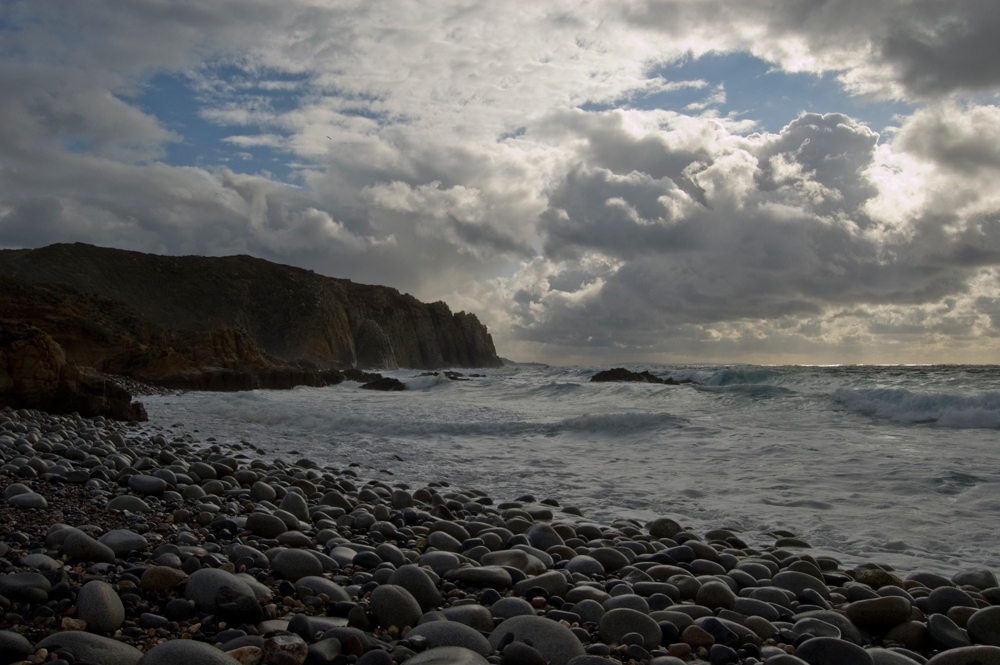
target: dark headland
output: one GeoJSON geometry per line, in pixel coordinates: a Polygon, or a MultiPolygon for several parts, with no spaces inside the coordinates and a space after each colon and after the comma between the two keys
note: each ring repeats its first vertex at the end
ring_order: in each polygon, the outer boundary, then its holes
{"type": "Polygon", "coordinates": [[[215,257],[154,255],[75,243],[30,250],[0,250],[0,339],[7,340],[0,382],[0,405],[105,415],[129,419],[136,415],[119,404],[93,409],[93,393],[104,394],[108,375],[120,389],[125,379],[173,389],[239,390],[339,383],[342,369],[434,369],[456,367],[498,367],[502,365],[486,327],[472,313],[452,313],[444,302],[423,303],[392,288],[360,284],[246,256],[215,257]]]}

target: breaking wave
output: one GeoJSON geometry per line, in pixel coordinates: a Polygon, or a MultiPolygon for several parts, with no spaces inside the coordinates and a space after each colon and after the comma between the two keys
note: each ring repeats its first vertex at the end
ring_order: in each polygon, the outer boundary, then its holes
{"type": "Polygon", "coordinates": [[[850,410],[899,422],[912,423],[932,423],[942,427],[959,428],[1000,428],[1000,391],[990,391],[969,395],[942,393],[917,393],[904,389],[842,389],[835,390],[834,398],[850,410]]]}

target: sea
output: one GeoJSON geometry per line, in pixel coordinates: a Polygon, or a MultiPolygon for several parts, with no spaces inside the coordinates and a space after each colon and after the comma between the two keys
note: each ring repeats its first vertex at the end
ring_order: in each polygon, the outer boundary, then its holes
{"type": "Polygon", "coordinates": [[[691,384],[593,383],[589,378],[605,367],[525,366],[456,371],[479,375],[462,381],[406,369],[382,373],[402,380],[408,390],[388,393],[361,389],[355,381],[322,388],[226,393],[194,393],[143,398],[153,427],[226,443],[251,443],[268,458],[292,462],[301,457],[342,468],[352,464],[360,477],[416,487],[434,480],[483,491],[496,500],[513,500],[526,494],[580,508],[586,520],[605,525],[616,519],[646,520],[669,515],[694,532],[727,527],[753,546],[771,546],[777,532],[790,532],[812,544],[816,553],[838,557],[846,566],[871,561],[905,572],[922,570],[948,574],[964,569],[988,568],[1000,572],[1000,366],[878,366],[628,365],[632,369],[691,384]]]}

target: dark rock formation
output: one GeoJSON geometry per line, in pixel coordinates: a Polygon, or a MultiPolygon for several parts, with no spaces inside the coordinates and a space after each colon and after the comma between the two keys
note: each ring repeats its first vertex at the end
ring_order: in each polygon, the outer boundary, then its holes
{"type": "Polygon", "coordinates": [[[0,311],[13,320],[31,322],[54,340],[64,353],[65,358],[77,366],[91,368],[97,372],[125,377],[141,382],[173,389],[230,391],[263,388],[289,388],[299,385],[321,386],[338,383],[344,379],[336,370],[321,370],[306,363],[292,365],[263,352],[243,330],[229,328],[183,333],[172,331],[150,321],[137,311],[115,300],[94,294],[85,294],[65,285],[29,284],[0,276],[0,311]]]}
{"type": "Polygon", "coordinates": [[[81,371],[73,361],[67,361],[65,353],[58,343],[40,329],[20,321],[0,319],[0,407],[39,409],[50,413],[61,414],[76,412],[86,417],[101,416],[117,420],[146,421],[147,416],[142,404],[132,401],[130,394],[106,378],[92,372],[81,371]]]}
{"type": "Polygon", "coordinates": [[[242,328],[262,350],[287,361],[308,360],[321,367],[351,367],[436,369],[446,367],[501,367],[490,334],[472,313],[452,313],[444,302],[426,304],[388,287],[363,285],[247,256],[220,257],[162,256],[77,244],[53,245],[35,250],[0,250],[0,274],[30,283],[64,283],[88,294],[98,294],[126,304],[163,329],[196,332],[225,328],[242,328]]]}
{"type": "Polygon", "coordinates": [[[405,390],[405,384],[395,378],[389,377],[383,377],[365,384],[361,386],[362,389],[386,391],[401,391],[405,390]]]}
{"type": "Polygon", "coordinates": [[[601,371],[591,377],[590,382],[638,382],[669,385],[679,385],[693,382],[688,379],[677,381],[672,378],[663,379],[651,374],[648,370],[637,373],[620,367],[601,371]]]}

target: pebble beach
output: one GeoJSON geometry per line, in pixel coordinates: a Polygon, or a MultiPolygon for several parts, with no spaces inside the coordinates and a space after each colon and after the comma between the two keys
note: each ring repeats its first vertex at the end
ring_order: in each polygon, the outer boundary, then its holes
{"type": "Polygon", "coordinates": [[[1000,664],[1000,587],[992,570],[965,569],[951,576],[870,563],[846,565],[832,556],[812,554],[810,544],[791,531],[775,531],[770,545],[750,544],[731,528],[696,533],[669,517],[596,523],[555,496],[492,497],[442,481],[410,486],[402,473],[387,478],[359,467],[321,465],[305,457],[274,459],[252,444],[220,444],[210,434],[23,410],[0,410],[0,566],[0,663],[67,665],[203,664],[472,665],[744,664],[1000,664]]]}

